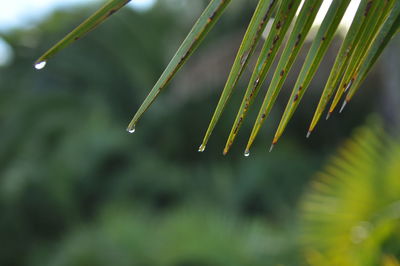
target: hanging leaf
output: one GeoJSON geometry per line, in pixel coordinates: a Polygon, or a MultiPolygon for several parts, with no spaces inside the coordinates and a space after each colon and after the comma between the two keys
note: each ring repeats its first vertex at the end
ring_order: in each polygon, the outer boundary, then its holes
{"type": "Polygon", "coordinates": [[[223,153],[226,155],[246,115],[247,111],[251,105],[267,75],[271,65],[275,58],[278,50],[291,23],[294,17],[300,3],[300,1],[288,0],[283,0],[280,5],[273,24],[259,56],[251,78],[237,116],[232,129],[223,153]]]}
{"type": "Polygon", "coordinates": [[[366,20],[369,16],[368,15],[368,9],[370,9],[371,4],[380,0],[362,0],[359,6],[356,14],[354,19],[337,56],[329,77],[325,87],[322,94],[313,118],[310,126],[308,132],[312,132],[314,129],[334,92],[346,68],[359,38],[361,38],[360,32],[365,29],[366,25],[366,20]]]}
{"type": "Polygon", "coordinates": [[[253,127],[250,138],[245,151],[245,154],[249,154],[249,150],[254,141],[256,136],[258,133],[262,123],[268,115],[283,85],[294,62],[302,47],[307,35],[309,32],[322,3],[322,0],[318,0],[316,1],[306,1],[300,12],[283,53],[276,69],[270,86],[265,97],[256,121],[258,126],[253,127]]]}
{"type": "MultiPolygon", "coordinates": [[[[295,15],[299,8],[301,1],[293,0],[259,0],[256,8],[240,46],[218,103],[199,150],[204,151],[207,143],[236,85],[254,52],[269,19],[274,16],[275,20],[262,48],[225,146],[224,155],[228,152],[238,133],[249,109],[257,96],[284,40],[285,34],[289,34],[288,40],[273,76],[254,125],[244,155],[249,156],[249,150],[274,104],[311,28],[323,0],[305,1],[297,16],[295,15]],[[288,27],[294,22],[293,28],[288,27]]],[[[336,93],[328,114],[333,111],[343,94],[348,91],[343,107],[350,101],[393,36],[400,32],[400,0],[361,0],[355,17],[339,51],[313,117],[307,136],[313,131],[333,94],[336,93]]],[[[280,138],[308,88],[334,36],[340,22],[351,0],[336,0],[331,3],[328,12],[318,30],[296,82],[275,135],[272,147],[280,138]]],[[[134,116],[127,129],[131,134],[135,129],[135,125],[161,92],[193,53],[219,19],[232,0],[211,0],[146,98],[134,116]]],[[[35,63],[37,70],[45,67],[47,60],[63,49],[89,32],[129,2],[129,0],[111,0],[38,59],[35,63]]]]}
{"type": "Polygon", "coordinates": [[[272,145],[276,144],[283,132],[296,109],[316,72],[332,40],[340,22],[351,0],[336,0],[338,1],[333,1],[324,20],[321,25],[313,42],[304,64],[295,85],[277,130],[272,145]]]}
{"type": "Polygon", "coordinates": [[[392,11],[387,19],[380,29],[378,34],[368,51],[366,58],[363,60],[356,71],[357,75],[354,81],[354,86],[350,89],[345,101],[345,102],[349,102],[359,88],[361,84],[366,77],[372,66],[373,66],[377,59],[393,37],[395,35],[396,31],[400,25],[400,1],[397,1],[392,11]]]}
{"type": "Polygon", "coordinates": [[[50,58],[63,49],[74,42],[80,39],[103,22],[120,9],[127,4],[131,0],[112,0],[108,2],[95,13],[81,24],[50,49],[46,52],[36,61],[34,65],[36,69],[40,69],[44,68],[49,58],[50,58]]]}
{"type": "Polygon", "coordinates": [[[162,90],[171,80],[177,72],[193,53],[218,20],[228,5],[230,4],[231,0],[212,0],[210,3],[201,15],[184,41],[168,65],[165,70],[144,101],[128,126],[127,130],[131,133],[135,131],[135,127],[138,121],[144,113],[151,105],[162,90]]]}
{"type": "MultiPolygon", "coordinates": [[[[393,5],[396,0],[390,0],[386,1],[378,1],[373,3],[376,3],[367,14],[370,14],[367,19],[367,24],[364,30],[361,35],[354,52],[347,67],[337,91],[332,104],[328,113],[332,113],[337,105],[343,94],[351,87],[353,83],[356,70],[360,65],[364,57],[367,52],[368,48],[375,38],[377,33],[387,17],[391,10],[393,5]]],[[[345,106],[344,104],[339,112],[341,112],[345,106]]]]}
{"type": "Polygon", "coordinates": [[[210,136],[224,109],[237,82],[238,81],[247,65],[248,61],[252,55],[257,44],[269,20],[277,5],[281,0],[260,0],[257,6],[243,39],[227,80],[221,96],[217,106],[199,149],[200,152],[204,151],[210,136]]]}

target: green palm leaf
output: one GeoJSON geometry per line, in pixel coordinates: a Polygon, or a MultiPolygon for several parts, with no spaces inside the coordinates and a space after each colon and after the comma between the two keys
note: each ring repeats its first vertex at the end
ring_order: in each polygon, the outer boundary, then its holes
{"type": "Polygon", "coordinates": [[[260,0],[248,27],[234,62],[232,68],[221,96],[202,143],[198,151],[203,152],[205,149],[206,145],[213,130],[221,115],[223,110],[226,105],[233,90],[243,71],[247,65],[249,59],[253,53],[257,43],[260,39],[261,35],[265,28],[267,23],[276,7],[276,6],[281,0],[260,0]]]}
{"type": "Polygon", "coordinates": [[[167,85],[177,72],[193,53],[218,20],[228,5],[230,4],[231,0],[212,0],[205,10],[201,15],[186,38],[183,42],[178,50],[155,85],[150,92],[141,106],[134,116],[127,129],[131,133],[135,131],[135,125],[144,113],[150,106],[162,90],[167,85]]]}
{"type": "MultiPolygon", "coordinates": [[[[330,108],[329,113],[333,112],[340,99],[344,92],[350,88],[354,82],[355,77],[357,70],[362,63],[363,59],[367,52],[369,46],[376,37],[376,35],[382,25],[393,7],[395,0],[390,0],[386,1],[376,1],[369,13],[369,19],[367,18],[366,28],[361,32],[361,36],[353,53],[347,68],[335,96],[332,104],[330,108]]],[[[342,111],[345,105],[343,105],[340,111],[342,111]]]]}
{"type": "Polygon", "coordinates": [[[274,60],[278,50],[281,44],[300,3],[300,1],[287,0],[283,0],[280,5],[270,32],[269,31],[268,37],[263,46],[255,67],[240,108],[226,145],[224,150],[224,154],[227,154],[240,127],[244,118],[245,118],[247,111],[252,103],[266,77],[270,67],[274,60]]]}
{"type": "Polygon", "coordinates": [[[395,34],[400,25],[400,2],[397,1],[393,10],[388,18],[382,26],[379,31],[374,41],[371,45],[365,57],[359,65],[357,70],[355,71],[356,77],[354,81],[354,85],[350,89],[345,101],[346,103],[350,101],[360,86],[362,81],[365,79],[368,73],[378,58],[395,34]]]}
{"type": "Polygon", "coordinates": [[[89,32],[95,28],[128,3],[131,0],[112,0],[108,2],[95,13],[65,37],[51,48],[38,59],[34,64],[36,69],[42,69],[46,64],[47,60],[66,47],[81,38],[89,32]]]}
{"type": "MultiPolygon", "coordinates": [[[[355,46],[357,42],[357,35],[360,31],[360,29],[365,28],[366,24],[365,22],[368,17],[368,10],[372,2],[369,0],[362,0],[355,16],[354,21],[351,26],[341,47],[331,72],[319,102],[309,129],[309,132],[312,132],[317,124],[326,106],[343,74],[354,50],[355,46]]],[[[373,1],[377,3],[377,0],[373,1]]]]}
{"type": "Polygon", "coordinates": [[[274,138],[272,145],[275,145],[282,134],[300,102],[319,66],[332,40],[342,18],[351,0],[336,0],[338,1],[333,1],[324,20],[321,25],[313,42],[304,64],[302,68],[293,90],[274,138]]]}
{"type": "MultiPolygon", "coordinates": [[[[254,126],[248,143],[245,151],[245,155],[249,155],[249,150],[263,122],[268,115],[277,97],[300,50],[311,28],[313,22],[322,3],[322,1],[306,1],[297,19],[293,30],[292,31],[287,44],[275,72],[270,86],[264,99],[260,112],[257,118],[256,126],[254,126]]],[[[234,135],[231,135],[227,143],[231,145],[233,141],[234,135]]],[[[257,91],[260,88],[256,88],[257,91]]]]}
{"type": "MultiPolygon", "coordinates": [[[[257,117],[244,154],[249,155],[249,150],[260,130],[263,123],[269,114],[293,64],[304,42],[323,0],[306,0],[299,11],[300,1],[294,0],[259,0],[253,16],[247,29],[218,103],[199,150],[204,151],[207,143],[229,100],[231,94],[254,52],[269,19],[274,15],[275,19],[273,26],[266,39],[258,59],[224,149],[224,155],[229,151],[249,110],[264,82],[278,51],[283,45],[284,37],[288,31],[289,37],[257,117]],[[295,26],[289,31],[292,22],[295,26]]],[[[336,92],[330,111],[331,113],[344,93],[348,91],[344,105],[351,99],[393,36],[400,31],[399,0],[362,0],[359,8],[347,35],[344,40],[328,80],[322,94],[309,129],[308,135],[313,131],[332,95],[336,92]]],[[[351,0],[334,0],[331,5],[317,33],[297,80],[273,140],[273,145],[278,141],[297,108],[317,70],[334,36],[340,22],[351,0]]],[[[138,121],[178,71],[185,63],[218,20],[232,0],[210,0],[210,2],[136,113],[128,127],[128,132],[133,132],[138,121]]],[[[54,46],[36,61],[35,67],[39,69],[44,67],[48,59],[93,29],[130,1],[128,0],[110,0],[94,14],[54,46]]]]}

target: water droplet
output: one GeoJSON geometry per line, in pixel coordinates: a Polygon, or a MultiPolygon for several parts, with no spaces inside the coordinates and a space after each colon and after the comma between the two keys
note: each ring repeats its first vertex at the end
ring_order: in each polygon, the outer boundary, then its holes
{"type": "Polygon", "coordinates": [[[206,148],[207,147],[203,144],[199,147],[198,152],[204,152],[206,148]]]}
{"type": "Polygon", "coordinates": [[[249,157],[250,155],[250,151],[249,150],[245,150],[244,155],[245,157],[249,157]]]}
{"type": "Polygon", "coordinates": [[[135,130],[135,126],[131,127],[129,127],[128,126],[127,131],[131,134],[135,133],[136,129],[135,130]]]}
{"type": "Polygon", "coordinates": [[[44,68],[46,66],[47,62],[46,61],[42,61],[40,62],[39,62],[34,65],[35,69],[40,70],[44,68]]]}
{"type": "Polygon", "coordinates": [[[310,131],[308,131],[306,137],[307,138],[309,138],[310,137],[312,132],[310,131]]]}

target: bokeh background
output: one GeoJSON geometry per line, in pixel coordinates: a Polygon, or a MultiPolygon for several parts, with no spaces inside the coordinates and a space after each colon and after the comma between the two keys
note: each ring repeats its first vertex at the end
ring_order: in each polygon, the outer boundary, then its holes
{"type": "MultiPolygon", "coordinates": [[[[332,156],[360,126],[380,129],[373,131],[378,139],[391,139],[379,145],[381,155],[394,146],[399,132],[400,112],[400,70],[399,37],[394,39],[355,98],[343,114],[336,114],[328,121],[322,121],[310,139],[304,137],[341,42],[341,34],[335,39],[303,102],[281,141],[271,154],[267,151],[306,51],[301,54],[271,115],[258,138],[249,158],[243,157],[243,150],[257,111],[255,107],[228,157],[222,155],[222,149],[239,105],[250,71],[246,72],[212,137],[205,153],[198,153],[197,149],[213,112],[239,44],[256,4],[255,0],[235,1],[199,49],[139,123],[135,134],[128,134],[125,129],[129,121],[208,1],[181,1],[175,0],[135,1],[93,32],[52,59],[44,70],[38,71],[31,67],[36,58],[101,5],[101,1],[62,1],[58,3],[17,0],[18,5],[26,8],[19,13],[7,12],[7,5],[3,6],[0,16],[0,218],[0,265],[307,265],[331,265],[330,254],[323,248],[324,230],[330,231],[329,227],[314,231],[322,239],[320,248],[317,240],[310,249],[304,242],[304,204],[313,188],[312,184],[330,164],[332,156]]],[[[400,256],[398,220],[400,208],[395,204],[393,229],[373,245],[377,254],[347,265],[397,265],[400,256]]],[[[341,228],[346,246],[347,253],[362,242],[351,237],[354,232],[363,240],[369,237],[364,221],[360,217],[355,226],[341,228]]],[[[368,194],[354,183],[349,192],[335,195],[346,206],[368,194]]],[[[371,184],[372,190],[386,174],[378,164],[373,179],[366,178],[370,172],[350,175],[349,179],[357,175],[363,184],[371,184]]],[[[394,170],[388,187],[400,187],[400,174],[394,170]]],[[[348,148],[348,156],[360,158],[360,164],[373,165],[348,148]]],[[[395,191],[386,204],[399,203],[400,195],[395,191]]],[[[390,156],[393,169],[399,164],[400,157],[390,156]]],[[[384,187],[376,195],[376,201],[387,196],[384,187]]],[[[366,213],[365,208],[358,207],[354,210],[366,213]]],[[[374,201],[360,205],[375,206],[374,201]]],[[[334,221],[336,212],[327,217],[334,221]]],[[[328,204],[324,208],[334,208],[328,204]]]]}

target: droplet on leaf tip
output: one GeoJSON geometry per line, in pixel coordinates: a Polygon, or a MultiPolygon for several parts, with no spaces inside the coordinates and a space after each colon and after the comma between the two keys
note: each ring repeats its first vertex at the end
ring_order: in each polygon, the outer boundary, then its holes
{"type": "Polygon", "coordinates": [[[250,151],[249,150],[245,150],[244,155],[245,157],[249,157],[250,155],[250,151]]]}
{"type": "Polygon", "coordinates": [[[136,129],[135,130],[135,126],[127,128],[128,133],[132,134],[135,133],[136,129]]]}
{"type": "Polygon", "coordinates": [[[42,61],[35,63],[34,67],[36,68],[34,69],[40,70],[44,68],[46,66],[47,62],[45,61],[42,61]]]}
{"type": "Polygon", "coordinates": [[[203,144],[201,145],[200,146],[198,150],[198,152],[204,152],[206,148],[207,147],[203,144]]]}

